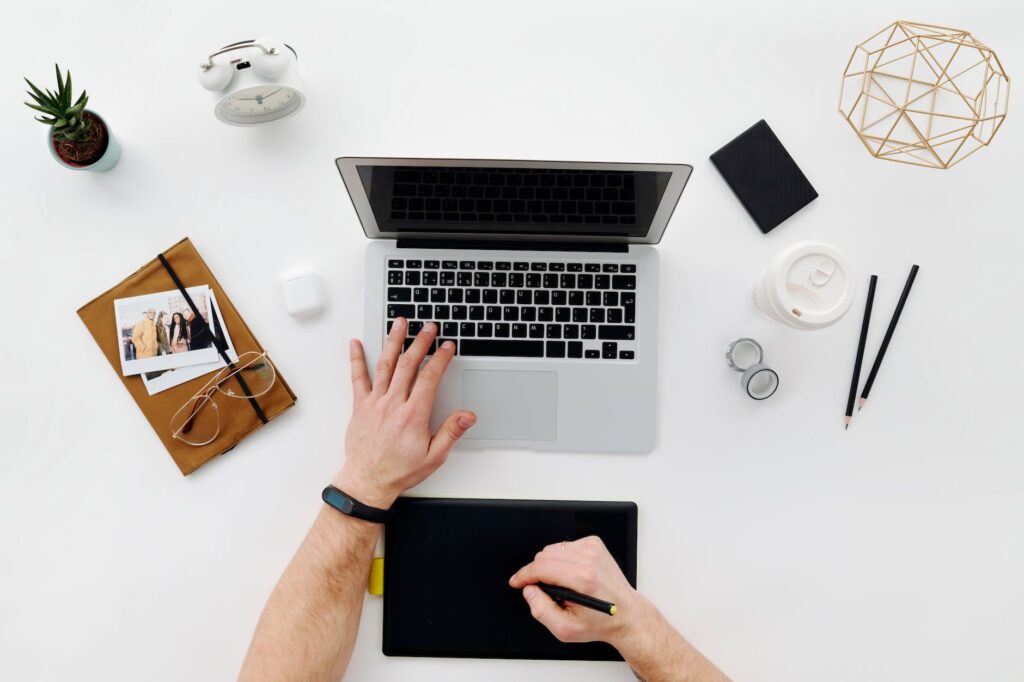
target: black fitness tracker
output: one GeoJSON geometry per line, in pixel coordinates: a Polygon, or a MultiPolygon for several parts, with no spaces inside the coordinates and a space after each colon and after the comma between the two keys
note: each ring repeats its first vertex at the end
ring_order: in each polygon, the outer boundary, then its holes
{"type": "Polygon", "coordinates": [[[322,498],[324,502],[346,515],[369,522],[381,524],[387,521],[391,510],[384,510],[364,504],[332,485],[328,485],[322,492],[322,498]]]}

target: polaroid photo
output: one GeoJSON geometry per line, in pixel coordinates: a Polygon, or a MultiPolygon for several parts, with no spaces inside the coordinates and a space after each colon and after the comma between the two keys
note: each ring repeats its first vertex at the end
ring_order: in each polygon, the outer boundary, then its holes
{"type": "Polygon", "coordinates": [[[210,316],[210,289],[204,285],[186,289],[198,309],[194,313],[180,292],[175,290],[115,300],[114,305],[122,372],[124,376],[188,366],[213,363],[219,358],[208,323],[210,316]]]}
{"type": "MultiPolygon", "coordinates": [[[[148,394],[152,395],[185,383],[194,379],[223,368],[227,365],[218,353],[218,358],[214,363],[203,364],[165,370],[159,370],[142,374],[142,379],[148,394]]],[[[232,342],[226,325],[223,320],[214,292],[210,289],[211,325],[214,335],[223,340],[227,349],[227,354],[231,362],[238,362],[238,357],[232,342]]]]}

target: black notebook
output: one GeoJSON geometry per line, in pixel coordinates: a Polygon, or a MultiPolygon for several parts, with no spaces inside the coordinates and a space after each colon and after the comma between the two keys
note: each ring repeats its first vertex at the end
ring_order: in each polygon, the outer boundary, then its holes
{"type": "Polygon", "coordinates": [[[733,140],[711,155],[710,159],[761,231],[766,234],[815,199],[818,194],[763,118],[733,140]]]}
{"type": "Polygon", "coordinates": [[[509,578],[547,545],[594,535],[600,536],[632,585],[636,585],[637,506],[629,502],[596,502],[399,498],[385,530],[383,653],[390,656],[405,656],[590,660],[623,660],[611,646],[601,643],[561,643],[533,618],[521,593],[508,585],[509,578]]]}

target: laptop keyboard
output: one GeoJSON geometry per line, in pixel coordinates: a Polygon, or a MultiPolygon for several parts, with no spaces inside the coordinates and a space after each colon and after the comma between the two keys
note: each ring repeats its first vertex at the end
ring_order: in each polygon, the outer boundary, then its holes
{"type": "Polygon", "coordinates": [[[636,321],[637,271],[636,263],[514,260],[431,260],[390,258],[386,265],[386,332],[390,332],[395,318],[404,317],[410,321],[406,349],[426,322],[435,322],[439,331],[435,347],[448,339],[455,343],[458,356],[514,357],[635,361],[637,357],[636,321]]]}

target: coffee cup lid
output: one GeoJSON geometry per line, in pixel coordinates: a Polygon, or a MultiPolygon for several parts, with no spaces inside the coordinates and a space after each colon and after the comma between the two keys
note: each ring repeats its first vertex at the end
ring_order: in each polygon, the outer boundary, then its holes
{"type": "Polygon", "coordinates": [[[846,313],[853,301],[854,291],[851,268],[847,259],[838,249],[824,242],[807,241],[792,245],[779,254],[770,270],[768,291],[774,307],[796,326],[807,329],[816,329],[832,324],[846,313]]]}

